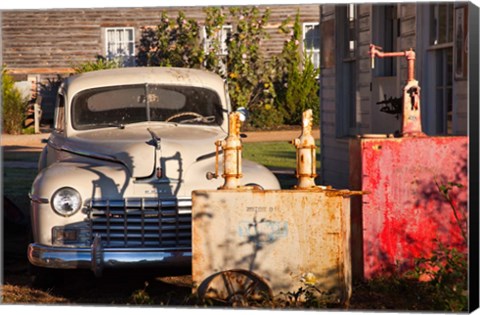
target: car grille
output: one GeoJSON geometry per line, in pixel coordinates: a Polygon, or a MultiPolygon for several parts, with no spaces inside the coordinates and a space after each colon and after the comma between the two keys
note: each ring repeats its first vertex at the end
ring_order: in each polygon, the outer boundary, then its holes
{"type": "Polygon", "coordinates": [[[155,199],[137,198],[135,199],[113,200],[92,200],[88,211],[88,215],[91,225],[91,237],[100,236],[103,247],[108,248],[162,248],[167,249],[191,248],[191,199],[155,199]]]}

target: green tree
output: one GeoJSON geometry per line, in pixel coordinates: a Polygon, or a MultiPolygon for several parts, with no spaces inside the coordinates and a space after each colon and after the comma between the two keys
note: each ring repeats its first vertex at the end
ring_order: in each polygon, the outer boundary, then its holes
{"type": "Polygon", "coordinates": [[[305,52],[301,53],[300,45],[303,37],[299,14],[297,12],[293,26],[290,30],[287,26],[289,22],[287,19],[280,27],[281,31],[290,35],[290,37],[285,43],[279,58],[277,74],[278,76],[275,85],[277,97],[276,102],[279,109],[280,109],[287,124],[300,124],[303,112],[308,109],[312,109],[314,120],[314,124],[318,123],[319,113],[319,87],[318,80],[319,70],[315,68],[311,58],[305,52]]]}
{"type": "Polygon", "coordinates": [[[205,57],[200,37],[200,28],[198,24],[195,20],[186,18],[184,12],[180,11],[176,20],[171,20],[164,11],[159,24],[157,27],[157,45],[153,50],[151,59],[154,63],[153,65],[173,67],[201,68],[205,57]]]}
{"type": "Polygon", "coordinates": [[[243,107],[247,108],[251,113],[252,117],[251,124],[258,126],[264,123],[277,124],[281,122],[281,116],[276,113],[274,105],[275,93],[272,82],[274,75],[272,63],[265,60],[264,55],[261,49],[261,43],[268,39],[268,34],[264,28],[269,19],[271,13],[268,9],[261,13],[259,9],[255,7],[250,8],[230,8],[230,14],[236,27],[228,40],[228,55],[226,59],[227,71],[227,79],[230,97],[234,108],[243,107]]]}
{"type": "Polygon", "coordinates": [[[2,112],[3,132],[11,134],[19,134],[22,132],[27,102],[26,98],[22,97],[21,92],[15,87],[13,78],[8,74],[5,68],[2,68],[2,90],[3,114],[2,112]]]}

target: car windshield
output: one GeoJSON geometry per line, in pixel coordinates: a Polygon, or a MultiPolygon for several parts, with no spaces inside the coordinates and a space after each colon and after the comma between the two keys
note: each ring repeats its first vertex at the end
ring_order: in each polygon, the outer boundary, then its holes
{"type": "Polygon", "coordinates": [[[115,126],[121,127],[127,124],[150,121],[169,122],[187,124],[218,125],[223,124],[223,111],[219,95],[212,90],[206,88],[189,86],[161,85],[143,84],[136,85],[105,87],[82,91],[75,96],[72,102],[72,123],[74,128],[78,130],[84,130],[115,126]]]}

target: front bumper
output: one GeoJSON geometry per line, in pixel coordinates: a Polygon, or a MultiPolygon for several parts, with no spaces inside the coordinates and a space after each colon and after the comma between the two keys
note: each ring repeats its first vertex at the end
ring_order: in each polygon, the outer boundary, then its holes
{"type": "Polygon", "coordinates": [[[179,249],[171,250],[148,248],[103,248],[94,245],[90,248],[57,247],[46,246],[34,243],[29,245],[28,250],[28,260],[35,266],[60,269],[92,269],[96,275],[100,275],[104,268],[132,268],[168,267],[175,266],[177,267],[190,266],[192,257],[191,249],[179,249]]]}

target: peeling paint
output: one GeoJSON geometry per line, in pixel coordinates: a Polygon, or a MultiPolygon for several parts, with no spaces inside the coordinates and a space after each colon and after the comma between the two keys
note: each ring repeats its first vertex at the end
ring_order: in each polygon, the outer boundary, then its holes
{"type": "MultiPolygon", "coordinates": [[[[373,139],[356,139],[351,142],[350,159],[358,161],[352,165],[350,172],[352,188],[371,192],[362,196],[362,202],[351,208],[353,212],[362,214],[352,221],[352,230],[363,231],[363,235],[351,236],[363,238],[363,245],[356,243],[353,247],[353,257],[363,257],[363,261],[357,263],[364,266],[363,276],[369,278],[387,274],[394,271],[404,271],[412,268],[416,258],[429,257],[434,249],[441,243],[446,246],[465,251],[466,246],[450,205],[444,199],[435,183],[446,184],[450,182],[461,184],[462,188],[454,187],[449,193],[458,209],[467,212],[468,181],[467,174],[468,137],[420,137],[418,138],[373,139]]],[[[461,223],[466,227],[467,217],[461,217],[461,223]]],[[[356,270],[355,275],[362,273],[356,270]]]]}

